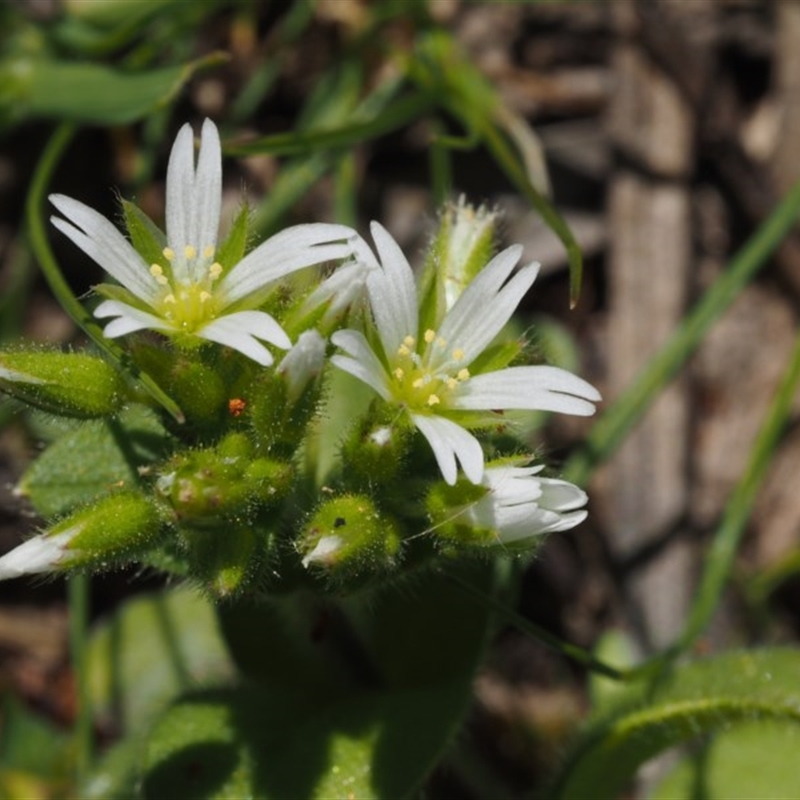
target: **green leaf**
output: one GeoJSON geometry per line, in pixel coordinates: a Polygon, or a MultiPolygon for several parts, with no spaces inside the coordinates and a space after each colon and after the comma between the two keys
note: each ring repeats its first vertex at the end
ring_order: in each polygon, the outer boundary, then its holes
{"type": "Polygon", "coordinates": [[[189,63],[141,72],[123,72],[100,64],[36,59],[26,57],[4,62],[0,68],[0,77],[5,85],[0,96],[0,117],[7,116],[13,121],[34,117],[106,125],[121,125],[139,120],[173,100],[197,71],[220,64],[227,58],[224,54],[213,53],[189,63]]]}
{"type": "Polygon", "coordinates": [[[192,588],[183,588],[132,598],[94,631],[88,650],[88,663],[93,707],[100,718],[111,718],[129,732],[136,732],[171,700],[191,687],[216,679],[226,679],[232,675],[232,667],[219,631],[216,615],[210,602],[192,588]]]}
{"type": "Polygon", "coordinates": [[[745,722],[772,721],[800,730],[800,650],[777,649],[725,654],[680,667],[654,686],[641,685],[631,690],[613,711],[591,724],[563,769],[552,796],[563,800],[591,797],[600,800],[614,798],[641,765],[663,751],[701,736],[745,722]]]}
{"type": "Polygon", "coordinates": [[[302,695],[252,689],[235,689],[195,694],[174,705],[161,719],[148,739],[144,761],[143,798],[215,798],[252,797],[280,800],[287,798],[403,798],[410,794],[433,765],[444,742],[452,731],[452,720],[460,714],[469,685],[468,681],[414,691],[366,690],[325,703],[310,703],[302,695]]]}
{"type": "Polygon", "coordinates": [[[754,797],[763,800],[782,800],[800,797],[800,771],[796,757],[800,746],[800,725],[773,720],[741,723],[730,730],[718,733],[692,757],[684,760],[656,789],[650,800],[749,800],[754,797]]]}
{"type": "Polygon", "coordinates": [[[38,513],[46,517],[61,514],[101,496],[113,488],[117,489],[138,484],[137,467],[148,464],[162,456],[167,445],[166,433],[153,413],[141,407],[134,407],[120,416],[117,421],[92,421],[80,424],[53,443],[26,471],[19,484],[19,491],[30,499],[38,513]]]}
{"type": "Polygon", "coordinates": [[[10,770],[25,772],[51,780],[66,777],[69,763],[68,752],[69,736],[47,720],[26,709],[20,702],[11,696],[5,696],[2,708],[2,726],[0,726],[0,763],[3,771],[10,770]]]}

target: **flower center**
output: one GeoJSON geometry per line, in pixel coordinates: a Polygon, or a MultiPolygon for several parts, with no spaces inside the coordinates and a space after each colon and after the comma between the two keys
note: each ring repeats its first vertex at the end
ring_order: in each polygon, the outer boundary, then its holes
{"type": "Polygon", "coordinates": [[[220,298],[214,294],[213,285],[224,271],[222,265],[214,260],[215,248],[209,245],[200,250],[188,244],[180,254],[167,247],[163,249],[164,265],[155,263],[150,266],[150,273],[163,289],[154,306],[162,317],[170,321],[179,329],[190,334],[215,317],[220,310],[220,298]]]}
{"type": "Polygon", "coordinates": [[[462,349],[449,347],[448,343],[430,328],[424,335],[424,345],[419,353],[416,338],[411,335],[406,336],[398,349],[392,365],[393,388],[397,399],[411,409],[419,411],[430,411],[438,407],[447,408],[450,396],[457,386],[470,378],[470,372],[463,366],[465,355],[462,349]]]}

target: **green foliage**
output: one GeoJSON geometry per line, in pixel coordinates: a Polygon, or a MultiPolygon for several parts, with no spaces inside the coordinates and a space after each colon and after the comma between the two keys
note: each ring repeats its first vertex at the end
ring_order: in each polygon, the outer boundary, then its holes
{"type": "Polygon", "coordinates": [[[113,422],[95,421],[81,423],[55,441],[26,471],[19,484],[19,491],[29,499],[40,514],[48,517],[64,513],[79,505],[97,499],[113,488],[121,489],[134,486],[138,481],[138,467],[144,467],[163,454],[165,431],[156,417],[140,407],[135,407],[113,422]]]}
{"type": "Polygon", "coordinates": [[[562,776],[553,792],[553,798],[614,798],[640,765],[666,749],[741,723],[770,722],[796,728],[800,723],[800,689],[796,680],[800,666],[800,652],[790,649],[769,650],[725,654],[678,667],[654,683],[634,686],[615,708],[590,725],[562,770],[562,776]]]}

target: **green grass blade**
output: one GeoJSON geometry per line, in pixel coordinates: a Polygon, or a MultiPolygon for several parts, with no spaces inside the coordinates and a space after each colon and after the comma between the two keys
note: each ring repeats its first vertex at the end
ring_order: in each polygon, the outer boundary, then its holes
{"type": "Polygon", "coordinates": [[[788,194],[734,258],[723,274],[719,277],[680,325],[670,339],[655,355],[633,383],[595,423],[584,446],[569,459],[563,471],[563,478],[580,485],[585,485],[593,469],[612,455],[661,390],[672,379],[699,344],[710,327],[731,304],[743,288],[767,261],[793,226],[800,211],[800,182],[788,194]]]}

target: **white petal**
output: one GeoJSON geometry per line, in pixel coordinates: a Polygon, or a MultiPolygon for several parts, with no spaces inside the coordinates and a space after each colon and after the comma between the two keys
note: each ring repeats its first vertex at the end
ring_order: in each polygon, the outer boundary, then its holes
{"type": "Polygon", "coordinates": [[[0,558],[0,580],[14,578],[29,574],[35,574],[54,570],[64,558],[64,552],[69,542],[77,532],[73,529],[69,529],[58,534],[49,536],[45,535],[34,536],[0,558]]]}
{"type": "Polygon", "coordinates": [[[166,230],[168,245],[179,255],[187,245],[198,245],[190,240],[192,225],[191,220],[193,215],[194,161],[194,138],[191,126],[186,122],[180,129],[173,145],[168,164],[166,182],[166,230]]]}
{"type": "Polygon", "coordinates": [[[108,338],[115,338],[139,330],[148,329],[166,332],[174,330],[172,326],[164,320],[120,301],[112,300],[106,300],[96,307],[93,313],[96,318],[119,317],[104,328],[104,335],[108,338]]]}
{"type": "Polygon", "coordinates": [[[331,363],[338,368],[352,375],[373,388],[383,399],[388,401],[391,395],[389,379],[382,364],[369,345],[362,333],[352,330],[341,330],[334,333],[331,339],[332,343],[346,352],[350,357],[335,354],[331,359],[331,363]]]}
{"type": "Polygon", "coordinates": [[[586,416],[593,414],[595,410],[594,401],[600,401],[600,396],[596,389],[582,379],[565,370],[549,366],[519,366],[477,375],[459,385],[452,400],[452,407],[465,410],[519,409],[551,411],[586,416]]]}
{"type": "Polygon", "coordinates": [[[218,289],[225,297],[228,303],[234,303],[264,288],[274,281],[295,271],[312,265],[346,258],[352,254],[352,246],[346,241],[354,236],[355,232],[346,226],[322,223],[293,226],[271,237],[250,253],[229,272],[219,284],[218,289]]]}
{"type": "Polygon", "coordinates": [[[511,317],[520,302],[532,285],[539,271],[539,264],[531,264],[522,269],[495,295],[473,290],[478,279],[469,285],[445,319],[438,332],[443,339],[464,351],[464,363],[468,365],[491,343],[511,317]]]}
{"type": "Polygon", "coordinates": [[[457,476],[456,463],[457,458],[467,478],[473,483],[480,483],[483,475],[483,453],[479,442],[466,430],[454,422],[443,417],[411,414],[413,422],[430,444],[445,481],[451,485],[455,484],[457,476]]]}
{"type": "Polygon", "coordinates": [[[202,125],[201,143],[196,172],[193,184],[191,226],[188,243],[196,246],[201,253],[207,245],[216,248],[220,216],[222,182],[221,151],[219,135],[216,125],[207,118],[202,125]]]}
{"type": "Polygon", "coordinates": [[[308,383],[320,374],[324,366],[326,347],[326,340],[313,328],[300,334],[296,342],[282,360],[278,368],[278,372],[285,376],[288,388],[288,398],[293,401],[298,398],[308,383]]]}
{"type": "Polygon", "coordinates": [[[587,494],[574,484],[561,480],[544,478],[539,480],[543,490],[540,505],[559,512],[571,511],[580,508],[586,504],[588,500],[587,494]]]}
{"type": "Polygon", "coordinates": [[[261,339],[283,349],[291,348],[291,341],[277,322],[268,313],[255,311],[243,311],[220,317],[195,332],[201,338],[231,347],[241,352],[264,366],[269,366],[273,361],[272,354],[256,340],[261,339]]]}
{"type": "Polygon", "coordinates": [[[378,222],[373,222],[370,227],[379,255],[382,269],[371,272],[368,277],[368,289],[371,307],[386,354],[394,354],[406,336],[410,335],[416,337],[418,332],[418,303],[412,270],[400,248],[387,231],[378,222]]]}
{"type": "Polygon", "coordinates": [[[148,303],[156,296],[159,288],[147,265],[124,236],[110,221],[83,203],[63,195],[55,194],[49,196],[50,201],[70,222],[57,217],[51,217],[51,222],[108,273],[133,294],[148,303]]]}

